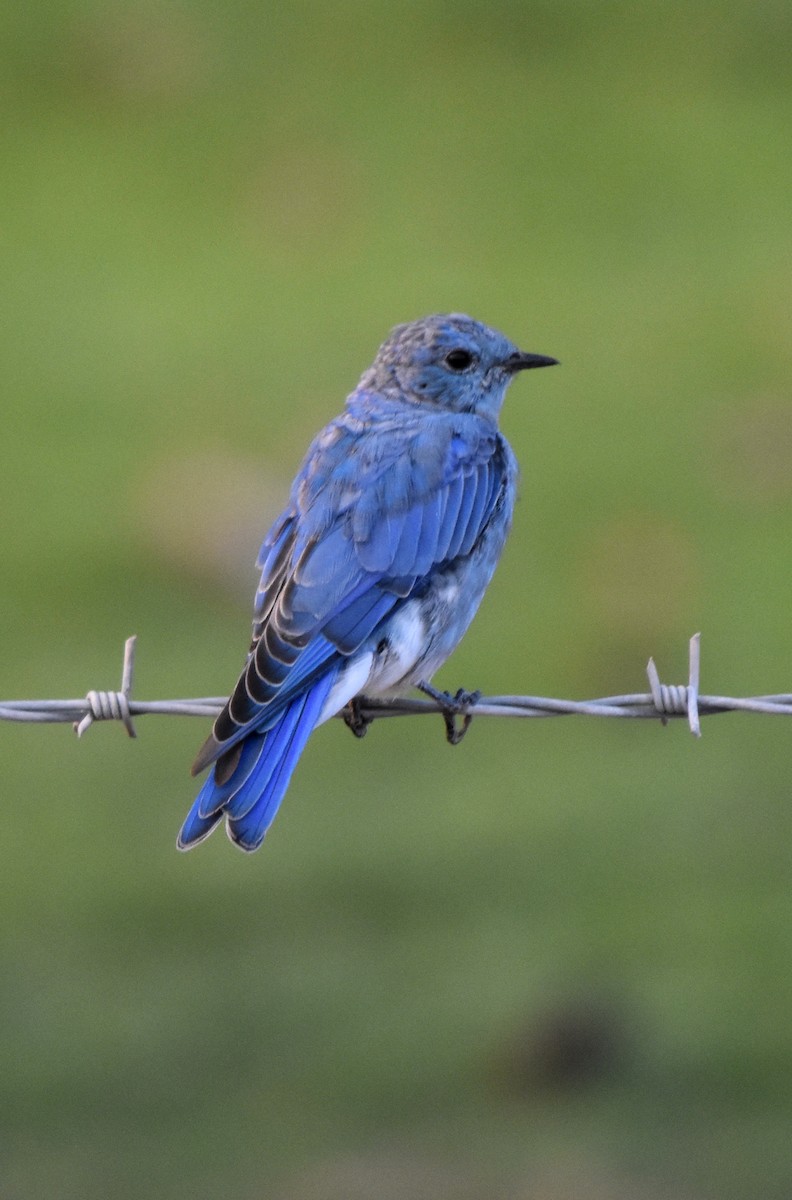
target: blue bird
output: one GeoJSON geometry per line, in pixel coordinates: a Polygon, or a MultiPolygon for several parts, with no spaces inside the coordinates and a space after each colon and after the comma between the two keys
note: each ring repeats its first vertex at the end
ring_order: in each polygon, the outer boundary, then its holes
{"type": "Polygon", "coordinates": [[[292,487],[288,504],[266,535],[257,564],[262,573],[255,601],[252,642],[242,674],[193,765],[193,775],[214,764],[181,829],[177,846],[187,850],[207,836],[224,815],[230,840],[247,852],[259,848],[274,818],[311,730],[362,696],[393,696],[429,680],[456,646],[472,620],[496,566],[511,525],[518,464],[497,423],[507,388],[517,371],[556,364],[553,358],[522,352],[502,334],[464,315],[434,315],[393,329],[338,416],[313,440],[292,487]]]}

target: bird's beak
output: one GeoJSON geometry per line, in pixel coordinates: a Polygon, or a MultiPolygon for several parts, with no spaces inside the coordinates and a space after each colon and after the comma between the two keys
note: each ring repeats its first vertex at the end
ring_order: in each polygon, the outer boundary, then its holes
{"type": "Polygon", "coordinates": [[[520,351],[516,351],[507,358],[503,364],[508,373],[515,373],[522,370],[555,365],[559,365],[558,360],[552,357],[520,351]]]}

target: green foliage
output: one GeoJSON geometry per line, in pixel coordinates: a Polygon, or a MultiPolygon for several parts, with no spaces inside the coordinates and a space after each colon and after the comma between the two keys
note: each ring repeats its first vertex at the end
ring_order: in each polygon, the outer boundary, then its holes
{"type": "MultiPolygon", "coordinates": [[[[507,556],[472,631],[440,680],[450,686],[577,696],[642,689],[650,653],[667,681],[684,679],[686,637],[703,630],[703,690],[747,694],[792,688],[789,569],[792,427],[789,417],[790,11],[784,3],[363,3],[50,3],[7,7],[0,20],[4,125],[2,255],[1,696],[68,696],[115,684],[124,636],[139,634],[137,695],[149,698],[226,692],[244,653],[256,547],[313,432],[334,413],[391,324],[432,311],[466,310],[564,365],[516,382],[503,421],[523,467],[522,498],[507,556]]],[[[95,728],[79,746],[63,728],[0,727],[6,817],[1,892],[0,1192],[13,1197],[308,1196],[304,1173],[354,1161],[462,1162],[490,1196],[509,1181],[552,1178],[558,1163],[581,1170],[576,1198],[602,1169],[640,1196],[644,1179],[721,1198],[789,1196],[791,1068],[788,726],[769,718],[722,716],[695,745],[679,724],[478,721],[457,751],[443,744],[440,721],[381,722],[360,745],[336,722],[314,737],[264,850],[245,860],[219,836],[187,858],[176,854],[173,839],[193,794],[186,768],[204,733],[199,723],[146,717],[132,743],[116,728],[95,728]],[[594,1012],[594,1067],[577,1073],[569,1045],[594,1012]]]]}

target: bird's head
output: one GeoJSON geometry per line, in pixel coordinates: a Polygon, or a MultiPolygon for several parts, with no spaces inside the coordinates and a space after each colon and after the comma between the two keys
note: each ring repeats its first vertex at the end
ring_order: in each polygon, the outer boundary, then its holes
{"type": "Polygon", "coordinates": [[[502,404],[507,387],[517,372],[524,369],[554,365],[557,359],[521,351],[504,335],[465,315],[452,314],[431,316],[395,327],[380,348],[372,365],[362,376],[359,387],[364,390],[402,398],[408,402],[463,412],[476,412],[496,417],[502,404]]]}

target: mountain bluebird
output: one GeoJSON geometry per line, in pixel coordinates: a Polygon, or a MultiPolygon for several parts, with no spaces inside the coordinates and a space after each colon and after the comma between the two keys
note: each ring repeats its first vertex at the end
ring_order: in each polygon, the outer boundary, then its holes
{"type": "Polygon", "coordinates": [[[337,417],[314,439],[293,484],[288,504],[265,538],[258,561],[261,577],[255,600],[252,643],[242,674],[193,765],[193,774],[214,765],[179,833],[178,846],[186,850],[207,836],[224,815],[230,839],[245,852],[259,848],[275,815],[311,730],[362,696],[393,696],[430,679],[458,643],[473,618],[498,561],[511,524],[517,477],[516,457],[498,428],[498,416],[507,388],[518,370],[554,365],[554,358],[522,352],[500,333],[462,314],[433,316],[394,328],[337,417]]]}

